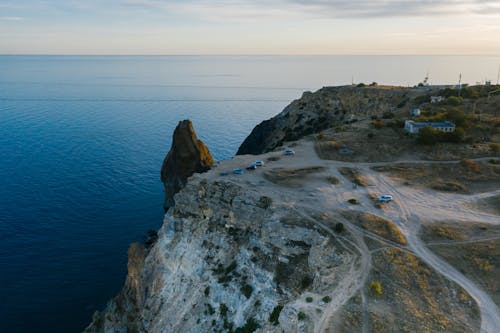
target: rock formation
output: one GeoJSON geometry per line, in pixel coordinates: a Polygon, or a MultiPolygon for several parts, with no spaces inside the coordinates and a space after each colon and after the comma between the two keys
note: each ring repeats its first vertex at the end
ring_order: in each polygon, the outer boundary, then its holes
{"type": "Polygon", "coordinates": [[[165,212],[174,205],[174,195],[182,189],[186,184],[188,178],[195,173],[200,173],[208,171],[214,162],[213,158],[205,144],[200,140],[197,137],[192,124],[190,120],[184,120],[179,123],[174,131],[172,145],[170,150],[164,160],[161,170],[161,179],[165,188],[165,199],[164,206],[165,212]]]}
{"type": "Polygon", "coordinates": [[[404,107],[407,103],[410,92],[404,88],[366,87],[361,88],[349,86],[341,87],[325,87],[313,93],[305,92],[300,99],[294,101],[289,105],[278,115],[257,125],[241,145],[238,150],[237,155],[252,154],[261,154],[272,150],[284,144],[284,142],[297,140],[307,135],[320,132],[325,129],[343,125],[360,119],[372,116],[382,116],[384,112],[389,112],[404,107]]]}

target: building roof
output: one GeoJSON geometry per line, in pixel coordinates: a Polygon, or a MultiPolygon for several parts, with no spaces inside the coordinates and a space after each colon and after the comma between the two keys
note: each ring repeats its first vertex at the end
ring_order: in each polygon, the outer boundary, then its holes
{"type": "Polygon", "coordinates": [[[428,126],[436,128],[453,127],[455,127],[455,124],[449,121],[439,122],[423,122],[407,121],[413,125],[411,126],[420,127],[424,127],[428,126]]]}

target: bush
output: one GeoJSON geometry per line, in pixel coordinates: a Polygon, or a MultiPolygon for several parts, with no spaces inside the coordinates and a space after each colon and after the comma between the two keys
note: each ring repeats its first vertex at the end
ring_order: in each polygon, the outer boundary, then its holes
{"type": "Polygon", "coordinates": [[[322,300],[324,303],[328,303],[332,301],[330,300],[332,300],[330,296],[324,296],[322,299],[322,300]]]}
{"type": "Polygon", "coordinates": [[[306,302],[309,303],[313,302],[313,298],[311,297],[306,297],[306,302]]]}
{"type": "Polygon", "coordinates": [[[447,98],[447,104],[451,105],[456,106],[460,105],[463,101],[463,97],[451,96],[447,98]]]}
{"type": "Polygon", "coordinates": [[[371,123],[372,126],[378,129],[380,129],[384,127],[385,125],[386,124],[382,121],[378,120],[373,120],[371,123]]]}
{"type": "Polygon", "coordinates": [[[370,139],[374,137],[374,134],[372,133],[368,133],[367,136],[369,139],[370,139]]]}
{"type": "Polygon", "coordinates": [[[440,132],[436,129],[429,126],[428,126],[421,128],[418,133],[417,142],[421,144],[428,145],[433,145],[439,142],[439,136],[440,132]]]}
{"type": "Polygon", "coordinates": [[[344,224],[340,222],[338,223],[336,223],[334,227],[334,231],[337,233],[342,233],[345,229],[344,224]]]}
{"type": "Polygon", "coordinates": [[[227,317],[228,307],[225,305],[227,304],[221,303],[219,308],[220,314],[223,318],[226,318],[227,317]]]}
{"type": "Polygon", "coordinates": [[[365,87],[366,87],[366,84],[362,83],[359,83],[359,85],[358,83],[356,87],[360,88],[365,87]]]}
{"type": "Polygon", "coordinates": [[[370,285],[371,290],[378,295],[382,295],[382,289],[381,282],[377,282],[379,281],[375,282],[371,282],[370,285]]]}
{"type": "Polygon", "coordinates": [[[275,326],[277,326],[279,323],[279,316],[283,308],[283,306],[281,305],[277,305],[273,310],[269,317],[269,322],[275,326]]]}
{"type": "Polygon", "coordinates": [[[491,143],[489,146],[492,152],[496,153],[500,152],[500,144],[498,143],[491,143]]]}
{"type": "Polygon", "coordinates": [[[423,95],[415,97],[414,102],[414,104],[419,105],[425,103],[429,103],[430,101],[430,96],[428,95],[423,95]]]}
{"type": "Polygon", "coordinates": [[[256,320],[253,317],[248,319],[243,327],[236,328],[234,331],[234,333],[250,333],[256,331],[260,326],[256,320]]]}
{"type": "Polygon", "coordinates": [[[382,119],[390,119],[394,118],[395,114],[393,112],[387,111],[389,112],[384,112],[382,116],[382,119]]]}
{"type": "Polygon", "coordinates": [[[373,82],[369,85],[372,86],[376,86],[379,84],[377,82],[373,82]]]}
{"type": "Polygon", "coordinates": [[[360,204],[359,200],[356,199],[356,198],[352,198],[347,201],[351,204],[355,204],[356,205],[360,204]]]}
{"type": "Polygon", "coordinates": [[[273,202],[271,198],[267,196],[261,196],[259,200],[259,206],[264,209],[268,209],[272,204],[272,202],[273,202]]]}
{"type": "Polygon", "coordinates": [[[253,287],[250,285],[248,284],[244,284],[246,285],[242,286],[240,290],[242,293],[247,299],[250,298],[251,295],[253,291],[253,287]]]}
{"type": "Polygon", "coordinates": [[[205,296],[207,296],[208,297],[210,293],[210,286],[207,286],[204,291],[205,296]]]}
{"type": "Polygon", "coordinates": [[[298,319],[301,320],[305,320],[307,316],[304,312],[299,312],[298,315],[298,319]]]}
{"type": "Polygon", "coordinates": [[[481,171],[480,170],[480,165],[476,162],[472,160],[464,158],[464,159],[461,160],[462,167],[463,166],[470,171],[477,172],[481,171]]]}

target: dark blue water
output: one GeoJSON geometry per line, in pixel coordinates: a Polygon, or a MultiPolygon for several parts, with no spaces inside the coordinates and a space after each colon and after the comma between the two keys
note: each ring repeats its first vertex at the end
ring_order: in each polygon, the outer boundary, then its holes
{"type": "Polygon", "coordinates": [[[429,70],[436,83],[454,82],[460,71],[471,83],[496,76],[500,57],[146,57],[118,57],[0,56],[0,332],[79,332],[90,321],[92,313],[120,290],[126,273],[126,251],[129,243],[142,240],[148,229],[158,229],[162,222],[163,189],[158,177],[161,163],[170,146],[172,132],[178,121],[187,118],[193,120],[197,133],[208,145],[216,159],[230,158],[246,136],[257,123],[277,113],[304,90],[315,90],[322,86],[350,83],[354,75],[358,81],[416,85],[429,70]]]}

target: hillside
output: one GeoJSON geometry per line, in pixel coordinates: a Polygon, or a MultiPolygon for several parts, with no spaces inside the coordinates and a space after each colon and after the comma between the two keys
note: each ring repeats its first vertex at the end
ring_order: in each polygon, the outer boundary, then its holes
{"type": "MultiPolygon", "coordinates": [[[[308,128],[326,114],[301,106],[299,99],[269,123],[284,121],[283,125],[259,155],[240,155],[217,164],[208,172],[191,176],[183,189],[175,195],[175,205],[167,211],[163,225],[156,238],[146,245],[134,244],[129,249],[128,274],[124,289],[102,312],[96,313],[86,332],[433,332],[495,332],[500,325],[500,315],[496,285],[499,216],[497,209],[499,162],[491,149],[483,151],[486,157],[440,161],[422,160],[419,154],[402,154],[390,159],[372,157],[360,149],[340,160],[321,151],[321,144],[343,131],[333,128],[308,128]],[[466,191],[451,191],[420,181],[433,175],[433,169],[440,174],[453,173],[468,187],[466,191]],[[244,168],[256,160],[263,161],[264,166],[238,174],[232,173],[235,168],[244,168]],[[376,198],[384,194],[393,195],[392,202],[380,203],[376,198]],[[294,132],[294,141],[288,142],[280,137],[294,132]],[[286,156],[282,153],[284,148],[293,148],[295,155],[286,156]],[[283,129],[296,121],[293,132],[283,129]],[[461,225],[458,230],[445,221],[461,225]]],[[[391,109],[394,103],[412,103],[412,99],[423,94],[417,89],[379,87],[365,88],[325,88],[304,97],[311,103],[319,96],[318,104],[327,103],[327,94],[346,95],[366,89],[367,97],[345,126],[366,136],[362,124],[372,126],[372,117],[391,109]],[[365,112],[368,102],[378,106],[365,112]],[[379,96],[369,102],[371,93],[379,96]]],[[[394,117],[402,117],[408,110],[401,108],[394,117]]],[[[461,159],[468,151],[456,150],[461,159]]],[[[443,176],[443,182],[453,181],[443,176]]],[[[408,144],[419,146],[415,141],[408,144]]]]}

